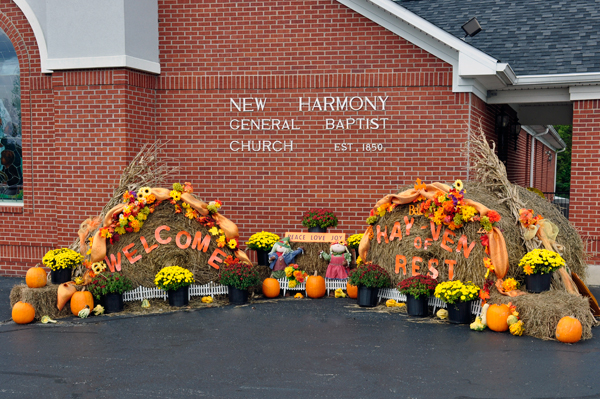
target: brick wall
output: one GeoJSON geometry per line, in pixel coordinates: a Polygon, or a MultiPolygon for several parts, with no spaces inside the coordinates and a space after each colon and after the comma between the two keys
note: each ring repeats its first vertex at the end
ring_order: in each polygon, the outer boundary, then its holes
{"type": "Polygon", "coordinates": [[[589,242],[588,249],[594,263],[600,263],[600,226],[597,222],[600,216],[600,207],[598,207],[597,194],[600,189],[600,159],[598,155],[600,151],[600,100],[590,100],[588,101],[574,101],[573,106],[573,125],[572,148],[570,214],[570,220],[573,225],[580,229],[582,235],[589,242]]]}
{"type": "Polygon", "coordinates": [[[199,198],[224,201],[222,212],[239,226],[242,244],[253,233],[264,229],[278,234],[301,229],[301,215],[313,206],[333,208],[341,224],[331,231],[352,234],[364,231],[366,215],[378,199],[419,178],[427,182],[467,179],[466,161],[460,151],[467,138],[465,127],[482,121],[486,134],[492,138],[496,106],[488,106],[472,94],[451,92],[452,67],[332,0],[253,2],[251,7],[228,1],[204,1],[199,4],[177,1],[159,1],[159,45],[162,74],[157,76],[120,69],[56,72],[51,75],[41,75],[34,37],[24,18],[11,2],[0,0],[0,26],[13,38],[21,64],[24,115],[32,115],[23,125],[25,172],[25,207],[20,210],[0,206],[0,224],[11,226],[0,239],[0,274],[23,274],[27,267],[38,262],[48,249],[73,243],[79,224],[87,217],[97,215],[110,197],[122,170],[143,145],[157,141],[164,144],[161,161],[180,168],[166,183],[191,181],[199,198]],[[325,97],[386,99],[385,108],[353,110],[300,109],[299,98],[319,99],[322,105],[325,97]],[[294,120],[296,130],[233,130],[232,119],[267,119],[294,120]],[[293,142],[293,151],[232,151],[233,142],[293,142]],[[349,118],[379,119],[380,128],[357,128],[357,124],[341,129],[327,129],[327,118],[345,122],[349,118]],[[239,112],[230,101],[239,103],[243,97],[266,101],[263,111],[239,112]],[[367,144],[377,150],[366,151],[367,144]]]}

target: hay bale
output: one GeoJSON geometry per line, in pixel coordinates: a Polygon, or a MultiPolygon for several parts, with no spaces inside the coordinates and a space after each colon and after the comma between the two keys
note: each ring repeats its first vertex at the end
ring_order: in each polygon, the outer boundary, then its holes
{"type": "Polygon", "coordinates": [[[597,326],[598,323],[590,311],[589,303],[587,298],[571,294],[567,292],[559,290],[551,290],[538,294],[528,294],[512,298],[504,296],[495,291],[491,292],[491,297],[487,302],[499,304],[512,302],[515,305],[520,317],[523,321],[526,335],[545,340],[555,339],[555,333],[556,327],[560,319],[565,316],[571,316],[576,318],[582,323],[582,340],[588,339],[592,338],[592,327],[597,326]]]}
{"type": "MultiPolygon", "coordinates": [[[[413,274],[411,270],[413,255],[422,258],[419,273],[427,273],[429,259],[435,258],[440,261],[435,268],[439,271],[438,281],[449,281],[449,267],[444,262],[445,258],[456,261],[454,268],[454,279],[473,282],[481,287],[484,283],[484,276],[486,272],[483,261],[485,255],[484,248],[480,242],[479,223],[468,223],[462,228],[455,230],[454,244],[449,244],[453,251],[449,252],[441,247],[440,243],[446,227],[442,226],[439,238],[426,251],[423,246],[419,249],[415,248],[415,238],[420,237],[421,243],[424,244],[426,238],[432,238],[430,222],[426,217],[409,215],[409,205],[404,205],[385,215],[373,226],[375,234],[378,224],[382,232],[387,228],[389,237],[395,222],[401,222],[403,240],[396,239],[386,244],[383,238],[378,244],[376,233],[371,242],[371,247],[367,259],[385,268],[391,274],[394,284],[413,274]],[[476,242],[467,260],[462,252],[456,252],[457,241],[464,234],[467,238],[467,243],[476,242]],[[399,254],[407,257],[407,276],[404,275],[401,268],[399,275],[395,273],[395,258],[399,254]],[[415,219],[408,237],[406,233],[404,216],[415,219]]],[[[527,253],[519,226],[506,203],[499,203],[497,194],[480,183],[466,183],[465,187],[467,191],[466,197],[497,211],[502,217],[499,226],[503,233],[506,242],[509,259],[508,275],[523,283],[525,275],[518,267],[519,260],[527,253]]],[[[577,232],[560,212],[556,206],[523,188],[517,187],[519,194],[528,207],[558,225],[560,231],[556,241],[565,246],[564,257],[570,269],[580,275],[586,276],[586,267],[583,243],[577,232]]],[[[399,190],[403,191],[411,187],[406,187],[399,190]]]]}
{"type": "Polygon", "coordinates": [[[315,271],[321,276],[325,276],[329,262],[319,258],[320,251],[329,252],[330,245],[329,243],[309,242],[292,242],[290,245],[294,250],[301,246],[304,250],[304,254],[298,255],[295,259],[295,263],[299,265],[300,269],[306,271],[309,275],[313,275],[315,271]]]}
{"type": "Polygon", "coordinates": [[[39,288],[30,288],[23,284],[12,287],[10,295],[10,300],[11,308],[18,301],[26,302],[32,305],[35,310],[35,319],[40,320],[42,316],[46,315],[53,319],[72,316],[70,309],[70,302],[67,303],[63,309],[60,312],[57,307],[57,295],[58,285],[49,285],[39,288]]]}
{"type": "MultiPolygon", "coordinates": [[[[206,251],[200,251],[192,248],[191,244],[185,249],[179,248],[176,243],[176,235],[181,231],[188,232],[193,239],[198,231],[203,239],[208,234],[208,229],[197,221],[186,218],[183,213],[175,213],[173,205],[167,201],[163,201],[147,219],[138,233],[127,233],[121,236],[118,241],[112,245],[108,244],[107,249],[108,258],[112,253],[115,257],[121,251],[122,267],[122,273],[133,281],[134,286],[154,287],[154,277],[163,267],[177,265],[192,271],[197,284],[201,285],[211,282],[217,282],[219,277],[219,271],[208,264],[208,260],[217,248],[229,255],[235,255],[229,247],[218,248],[217,237],[212,237],[206,251]],[[169,226],[170,231],[163,230],[161,236],[164,240],[171,236],[171,241],[167,244],[158,244],[155,238],[155,229],[164,225],[169,226]],[[141,259],[132,264],[123,254],[123,249],[131,244],[135,244],[127,252],[137,251],[135,255],[142,255],[141,259]],[[156,244],[159,246],[147,254],[140,239],[143,235],[149,248],[156,244]]],[[[186,242],[186,237],[180,239],[182,244],[186,242]]]]}

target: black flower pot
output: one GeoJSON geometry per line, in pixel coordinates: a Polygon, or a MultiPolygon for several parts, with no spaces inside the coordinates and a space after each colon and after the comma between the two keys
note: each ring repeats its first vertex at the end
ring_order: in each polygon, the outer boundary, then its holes
{"type": "Polygon", "coordinates": [[[425,317],[429,315],[429,311],[428,306],[429,297],[425,295],[422,295],[416,298],[411,295],[407,294],[407,300],[406,302],[408,315],[418,317],[425,317]]]}
{"type": "Polygon", "coordinates": [[[268,251],[258,249],[256,250],[257,256],[257,261],[258,265],[263,266],[267,266],[269,265],[268,258],[268,251]]]}
{"type": "Polygon", "coordinates": [[[51,283],[57,285],[71,281],[72,269],[70,268],[62,268],[64,269],[55,270],[51,270],[51,283]]]}
{"type": "Polygon", "coordinates": [[[312,227],[308,228],[308,232],[312,232],[325,233],[327,232],[327,227],[324,228],[320,227],[316,226],[318,227],[312,227]]]}
{"type": "Polygon", "coordinates": [[[536,274],[526,275],[526,285],[527,291],[534,293],[540,293],[544,291],[548,291],[550,289],[552,274],[548,273],[546,274],[536,274]]]}
{"type": "Polygon", "coordinates": [[[228,286],[228,293],[229,301],[231,304],[238,305],[244,304],[248,302],[248,290],[242,290],[235,288],[231,286],[228,286]]]}
{"type": "Polygon", "coordinates": [[[107,314],[112,313],[117,313],[123,311],[124,307],[123,296],[122,294],[115,293],[111,293],[105,295],[101,297],[101,304],[104,308],[104,312],[107,314]]]}
{"type": "Polygon", "coordinates": [[[378,294],[379,288],[375,288],[362,286],[358,286],[358,294],[357,301],[359,306],[364,307],[373,307],[377,306],[378,298],[378,294]]]}
{"type": "Polygon", "coordinates": [[[460,324],[469,324],[472,322],[472,318],[471,307],[472,301],[467,301],[463,302],[458,302],[454,304],[447,304],[448,317],[449,323],[460,324]]]}
{"type": "Polygon", "coordinates": [[[180,287],[180,288],[176,290],[168,290],[168,297],[170,306],[179,307],[187,306],[189,303],[189,286],[180,287]]]}

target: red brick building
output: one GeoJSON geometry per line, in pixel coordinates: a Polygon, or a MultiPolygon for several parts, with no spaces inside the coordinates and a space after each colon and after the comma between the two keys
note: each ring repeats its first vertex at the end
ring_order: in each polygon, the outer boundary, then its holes
{"type": "MultiPolygon", "coordinates": [[[[0,274],[21,275],[50,249],[71,244],[82,220],[98,214],[110,197],[122,171],[145,143],[164,142],[163,161],[181,169],[168,183],[190,181],[200,199],[224,201],[222,212],[239,226],[242,241],[261,229],[277,233],[302,230],[301,215],[312,207],[333,208],[340,222],[335,230],[352,234],[363,231],[369,210],[378,199],[419,178],[427,182],[470,178],[468,164],[460,149],[468,140],[466,129],[482,125],[490,139],[496,141],[512,182],[554,192],[556,152],[565,148],[551,124],[574,124],[571,220],[588,236],[600,236],[595,220],[600,212],[592,193],[600,184],[597,155],[600,114],[600,69],[593,62],[588,72],[566,70],[553,73],[517,69],[517,65],[538,65],[524,54],[513,62],[502,62],[494,50],[485,34],[503,21],[480,18],[484,31],[461,41],[462,34],[423,17],[436,8],[418,9],[419,1],[359,0],[261,1],[247,3],[227,1],[111,0],[100,3],[71,0],[0,0],[0,27],[7,37],[1,41],[8,78],[0,79],[11,126],[4,134],[4,149],[20,155],[13,165],[22,172],[17,192],[4,191],[0,205],[0,222],[5,226],[0,241],[0,274]]],[[[444,2],[458,28],[468,20],[458,2],[444,2]]]]}

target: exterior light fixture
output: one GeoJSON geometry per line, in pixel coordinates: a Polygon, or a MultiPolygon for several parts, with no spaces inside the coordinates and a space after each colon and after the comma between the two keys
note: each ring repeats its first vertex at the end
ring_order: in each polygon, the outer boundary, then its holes
{"type": "Polygon", "coordinates": [[[465,37],[464,35],[463,40],[467,37],[467,36],[472,37],[479,33],[482,29],[479,23],[476,18],[477,17],[473,17],[467,22],[463,25],[462,26],[463,31],[465,32],[465,37]]]}

